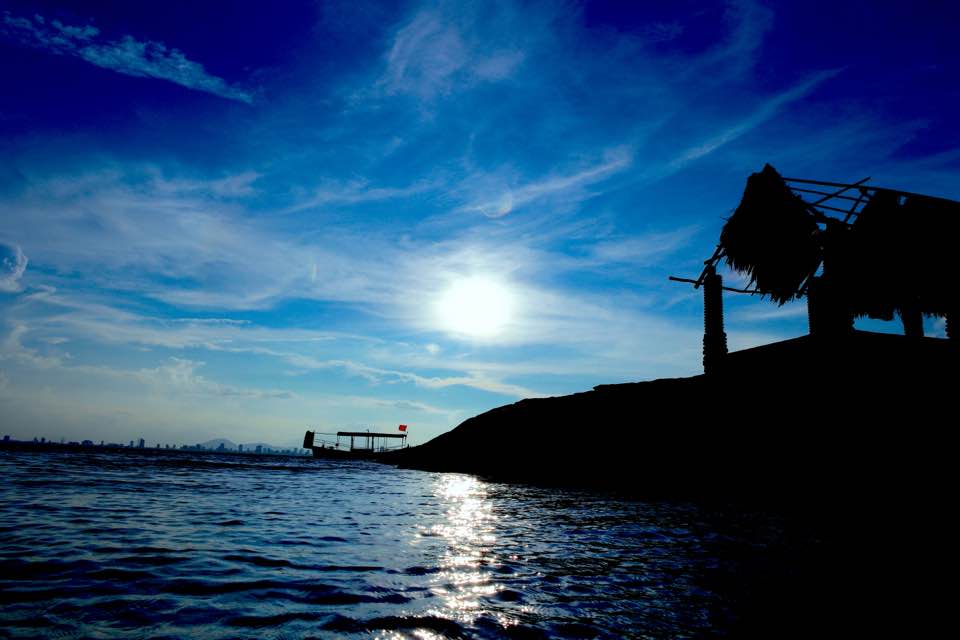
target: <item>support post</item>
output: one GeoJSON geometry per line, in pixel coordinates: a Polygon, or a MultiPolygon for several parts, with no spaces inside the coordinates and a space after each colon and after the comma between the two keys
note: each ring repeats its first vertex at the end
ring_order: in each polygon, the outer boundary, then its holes
{"type": "Polygon", "coordinates": [[[839,335],[848,334],[853,331],[853,317],[848,308],[848,304],[834,282],[827,276],[815,276],[810,278],[807,293],[809,333],[813,336],[828,336],[835,337],[839,335]]]}
{"type": "Polygon", "coordinates": [[[904,335],[910,337],[924,337],[922,313],[918,305],[914,304],[900,306],[900,315],[904,330],[904,335]]]}
{"type": "Polygon", "coordinates": [[[808,328],[810,336],[815,336],[822,335],[825,330],[822,318],[824,314],[822,307],[824,306],[824,298],[820,278],[819,276],[812,276],[809,280],[807,291],[808,328]]]}
{"type": "Polygon", "coordinates": [[[722,276],[716,273],[715,265],[708,265],[704,279],[703,277],[704,310],[703,365],[705,374],[716,373],[721,368],[722,362],[727,353],[727,342],[724,327],[722,291],[722,276]]]}

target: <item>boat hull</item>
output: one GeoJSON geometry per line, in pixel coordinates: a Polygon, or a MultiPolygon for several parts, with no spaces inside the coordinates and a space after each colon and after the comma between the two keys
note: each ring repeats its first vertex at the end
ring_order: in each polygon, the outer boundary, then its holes
{"type": "Polygon", "coordinates": [[[310,447],[314,458],[338,460],[367,460],[372,459],[376,456],[375,452],[355,450],[345,450],[328,447],[314,447],[310,447]]]}

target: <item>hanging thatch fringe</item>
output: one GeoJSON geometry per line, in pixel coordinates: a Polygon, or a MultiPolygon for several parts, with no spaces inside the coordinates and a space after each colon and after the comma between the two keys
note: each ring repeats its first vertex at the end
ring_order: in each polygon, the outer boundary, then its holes
{"type": "Polygon", "coordinates": [[[905,197],[895,191],[878,190],[860,213],[852,227],[854,240],[847,266],[851,297],[854,301],[856,314],[889,320],[896,313],[918,309],[927,315],[944,316],[954,306],[957,299],[957,271],[955,243],[960,236],[960,204],[944,199],[915,195],[905,197]]]}
{"type": "Polygon", "coordinates": [[[818,237],[819,229],[805,202],[791,191],[777,171],[767,163],[762,172],[750,175],[740,204],[721,232],[720,241],[728,264],[734,269],[751,277],[751,283],[781,305],[796,296],[802,283],[817,267],[822,257],[818,237]]]}

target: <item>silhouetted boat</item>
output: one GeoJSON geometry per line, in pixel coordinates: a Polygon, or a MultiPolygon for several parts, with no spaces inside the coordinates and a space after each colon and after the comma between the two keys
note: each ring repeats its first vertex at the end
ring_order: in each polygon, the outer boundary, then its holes
{"type": "Polygon", "coordinates": [[[314,457],[330,459],[373,459],[384,453],[401,449],[406,447],[406,433],[392,433],[361,431],[339,431],[334,434],[320,434],[322,435],[336,435],[336,442],[322,442],[317,446],[315,438],[317,432],[309,430],[305,433],[303,448],[310,449],[314,457]],[[397,440],[401,441],[398,445],[390,446],[386,443],[397,440]],[[341,442],[341,438],[349,438],[349,443],[341,442]]]}

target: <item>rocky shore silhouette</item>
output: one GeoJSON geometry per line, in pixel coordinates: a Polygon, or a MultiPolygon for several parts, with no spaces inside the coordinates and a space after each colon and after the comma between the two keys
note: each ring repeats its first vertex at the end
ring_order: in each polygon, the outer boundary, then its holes
{"type": "Polygon", "coordinates": [[[882,493],[885,499],[901,493],[912,501],[943,486],[948,471],[947,426],[955,414],[954,379],[959,350],[954,341],[857,331],[841,337],[807,336],[728,354],[720,371],[707,375],[603,386],[574,395],[517,401],[471,418],[428,443],[386,456],[383,460],[411,468],[472,473],[494,479],[608,488],[648,497],[792,497],[808,500],[856,495],[862,500],[882,493]]]}

